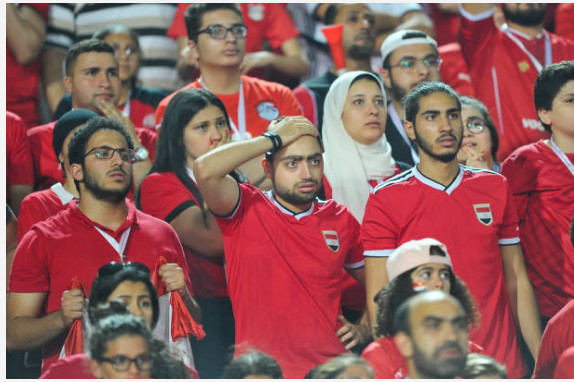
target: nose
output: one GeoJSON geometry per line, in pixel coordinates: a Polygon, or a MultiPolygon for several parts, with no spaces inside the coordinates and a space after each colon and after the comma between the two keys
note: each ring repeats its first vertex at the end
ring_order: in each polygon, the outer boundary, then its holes
{"type": "Polygon", "coordinates": [[[104,71],[101,71],[99,74],[99,86],[105,88],[111,88],[111,83],[109,75],[110,74],[104,71]]]}
{"type": "Polygon", "coordinates": [[[235,36],[232,32],[231,29],[227,29],[224,38],[224,40],[228,41],[232,41],[232,42],[237,40],[235,36]]]}
{"type": "Polygon", "coordinates": [[[129,307],[130,311],[130,313],[134,315],[134,316],[141,317],[143,316],[143,312],[138,303],[136,302],[132,302],[129,307]]]}
{"type": "Polygon", "coordinates": [[[312,177],[309,163],[303,161],[300,167],[301,168],[300,175],[301,179],[309,179],[312,177]]]}
{"type": "Polygon", "coordinates": [[[134,361],[130,361],[129,367],[127,373],[128,371],[128,377],[132,379],[140,377],[139,376],[139,371],[134,361]]]}
{"type": "Polygon", "coordinates": [[[432,280],[431,285],[432,289],[435,290],[442,290],[444,287],[444,279],[442,279],[439,275],[435,275],[432,280]]]}
{"type": "Polygon", "coordinates": [[[430,69],[424,64],[423,60],[417,60],[416,65],[417,74],[422,78],[428,78],[428,77],[430,74],[430,69]]]}

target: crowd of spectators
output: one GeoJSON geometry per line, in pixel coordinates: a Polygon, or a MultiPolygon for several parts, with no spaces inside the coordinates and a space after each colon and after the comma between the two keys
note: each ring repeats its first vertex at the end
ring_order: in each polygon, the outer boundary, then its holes
{"type": "Polygon", "coordinates": [[[574,4],[517,3],[292,3],[7,3],[6,8],[6,168],[7,378],[313,378],[574,378],[574,322],[574,4]]]}

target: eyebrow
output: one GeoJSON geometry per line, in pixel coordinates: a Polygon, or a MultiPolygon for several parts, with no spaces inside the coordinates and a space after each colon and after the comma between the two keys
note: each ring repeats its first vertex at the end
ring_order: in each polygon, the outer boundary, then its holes
{"type": "Polygon", "coordinates": [[[432,315],[424,318],[423,322],[436,321],[442,322],[446,321],[455,322],[459,322],[462,320],[466,320],[466,318],[464,315],[460,315],[456,316],[451,319],[443,318],[445,317],[433,316],[432,315]]]}
{"type": "Polygon", "coordinates": [[[292,155],[286,156],[280,159],[280,161],[301,161],[305,159],[310,160],[310,159],[314,159],[318,157],[321,157],[322,154],[320,153],[315,153],[305,157],[301,155],[292,155]]]}

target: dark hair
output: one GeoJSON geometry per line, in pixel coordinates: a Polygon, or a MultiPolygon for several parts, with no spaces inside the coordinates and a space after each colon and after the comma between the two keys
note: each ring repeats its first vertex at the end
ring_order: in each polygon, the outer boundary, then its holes
{"type": "Polygon", "coordinates": [[[411,123],[415,124],[416,115],[418,114],[420,105],[420,99],[438,92],[448,94],[456,100],[459,109],[462,108],[458,94],[449,86],[440,82],[425,82],[414,89],[404,97],[402,102],[405,113],[405,119],[411,123]]]}
{"type": "Polygon", "coordinates": [[[125,281],[137,282],[141,282],[145,284],[150,294],[153,314],[151,328],[155,327],[159,317],[159,302],[156,290],[151,281],[149,269],[144,264],[136,263],[117,263],[114,262],[103,265],[99,270],[98,274],[92,283],[88,306],[88,314],[91,324],[95,324],[98,320],[97,312],[102,305],[106,305],[109,297],[118,286],[125,281]]]}
{"type": "MultiPolygon", "coordinates": [[[[542,109],[548,111],[552,110],[552,104],[556,96],[568,81],[574,80],[574,61],[562,61],[562,62],[550,65],[544,68],[539,74],[535,82],[533,95],[535,107],[537,112],[542,109]]],[[[541,122],[547,132],[551,132],[551,126],[541,122]]]]}
{"type": "Polygon", "coordinates": [[[479,101],[477,99],[465,96],[461,96],[459,99],[462,106],[468,106],[476,108],[482,115],[482,118],[486,121],[486,126],[490,132],[491,136],[492,145],[491,154],[495,162],[499,161],[498,160],[496,155],[499,147],[499,136],[495,125],[485,105],[479,101]]]}
{"type": "Polygon", "coordinates": [[[115,314],[102,319],[94,327],[90,339],[90,358],[102,362],[104,355],[107,351],[108,343],[123,335],[134,336],[141,336],[150,344],[152,337],[150,330],[141,318],[127,314],[115,314]]]}
{"type": "Polygon", "coordinates": [[[313,379],[335,379],[349,367],[355,365],[363,366],[370,374],[372,379],[375,376],[372,368],[365,360],[353,353],[344,353],[314,368],[310,377],[313,379]]]}
{"type": "MultiPolygon", "coordinates": [[[[427,34],[421,31],[411,31],[413,32],[409,32],[405,33],[402,37],[402,40],[407,40],[413,38],[425,38],[429,37],[427,34]]],[[[387,56],[382,64],[382,67],[387,70],[390,70],[390,59],[394,50],[387,55],[387,56]]],[[[399,47],[403,46],[402,45],[395,48],[395,50],[399,47]]],[[[432,44],[428,44],[430,45],[434,47],[432,44]]],[[[438,52],[437,50],[437,54],[438,56],[438,52]]]]}
{"type": "MultiPolygon", "coordinates": [[[[398,312],[398,307],[409,298],[417,294],[412,285],[411,275],[416,268],[403,273],[391,281],[381,290],[376,295],[374,299],[377,306],[375,329],[376,336],[390,337],[394,335],[399,331],[394,320],[395,312],[398,312]]],[[[476,328],[479,321],[479,314],[477,310],[471,294],[465,284],[451,269],[450,274],[450,281],[451,287],[450,294],[458,300],[465,310],[468,321],[476,328]]],[[[440,255],[440,251],[434,251],[432,255],[440,255]]]]}
{"type": "MultiPolygon", "coordinates": [[[[126,26],[119,24],[111,24],[103,27],[96,31],[91,37],[101,40],[105,40],[109,35],[122,35],[129,36],[134,42],[136,46],[137,50],[140,54],[139,58],[141,63],[142,58],[141,53],[139,39],[139,35],[132,29],[126,26]]],[[[131,86],[134,87],[137,82],[137,74],[131,79],[131,86]]]]}
{"type": "Polygon", "coordinates": [[[65,76],[72,76],[73,69],[79,56],[84,53],[94,52],[101,53],[109,53],[113,56],[115,61],[115,53],[113,48],[107,43],[105,41],[93,38],[83,40],[76,43],[69,49],[66,55],[64,62],[64,68],[63,68],[65,76]]]}
{"type": "Polygon", "coordinates": [[[188,7],[184,14],[185,22],[189,40],[197,42],[198,34],[203,22],[203,17],[205,13],[221,10],[231,10],[237,13],[241,18],[243,20],[241,9],[239,5],[234,3],[194,3],[188,7]]]}
{"type": "Polygon", "coordinates": [[[222,379],[243,379],[250,375],[266,375],[274,379],[283,379],[283,374],[279,365],[275,359],[264,353],[252,350],[252,351],[242,354],[224,368],[222,379]]]}
{"type": "MultiPolygon", "coordinates": [[[[209,91],[202,89],[187,89],[179,92],[171,99],[167,107],[162,121],[158,139],[156,154],[156,159],[148,174],[167,172],[173,171],[181,182],[193,195],[197,202],[199,207],[203,210],[203,198],[199,190],[193,181],[189,177],[186,167],[186,151],[184,139],[184,131],[189,122],[201,111],[209,106],[215,106],[223,112],[227,125],[230,126],[230,120],[224,104],[219,98],[209,91]]],[[[136,201],[138,208],[141,208],[140,194],[138,190],[136,201]]]]}
{"type": "Polygon", "coordinates": [[[83,166],[86,148],[89,140],[96,132],[103,130],[109,130],[116,131],[123,135],[125,139],[129,149],[133,149],[134,145],[133,141],[123,124],[115,119],[97,116],[92,118],[74,132],[68,145],[68,155],[70,164],[78,163],[83,166]]]}
{"type": "Polygon", "coordinates": [[[481,376],[492,375],[498,375],[505,379],[507,378],[507,370],[505,366],[499,363],[493,358],[483,354],[473,353],[469,353],[467,357],[465,368],[461,376],[464,379],[475,379],[481,376]]]}
{"type": "Polygon", "coordinates": [[[354,84],[360,80],[366,79],[371,81],[381,87],[381,83],[378,79],[373,73],[366,72],[362,74],[361,74],[354,78],[352,82],[350,83],[349,88],[354,84]]]}

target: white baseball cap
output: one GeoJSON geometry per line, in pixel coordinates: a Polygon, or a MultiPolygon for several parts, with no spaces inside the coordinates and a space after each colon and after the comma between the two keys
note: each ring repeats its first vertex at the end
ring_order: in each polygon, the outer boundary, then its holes
{"type": "Polygon", "coordinates": [[[445,264],[452,268],[452,263],[446,247],[444,244],[433,238],[423,238],[425,239],[408,241],[397,248],[390,256],[387,262],[387,272],[390,281],[405,272],[425,264],[432,263],[445,264]],[[446,256],[435,255],[431,254],[431,246],[437,246],[443,250],[446,256]]]}
{"type": "Polygon", "coordinates": [[[415,44],[429,44],[434,46],[434,48],[438,50],[438,46],[436,41],[425,33],[421,31],[417,30],[412,30],[408,29],[406,30],[401,30],[393,33],[386,38],[383,43],[381,47],[381,52],[382,62],[384,63],[387,56],[391,54],[394,50],[402,46],[410,45],[415,44]],[[409,37],[410,34],[416,34],[412,37],[409,37]]]}

